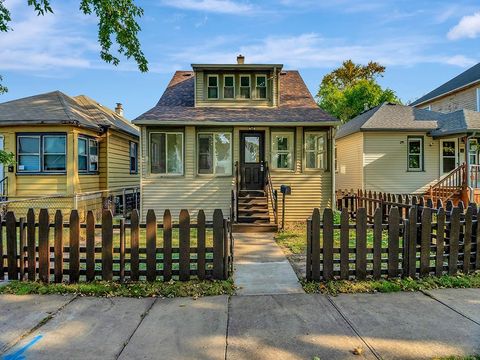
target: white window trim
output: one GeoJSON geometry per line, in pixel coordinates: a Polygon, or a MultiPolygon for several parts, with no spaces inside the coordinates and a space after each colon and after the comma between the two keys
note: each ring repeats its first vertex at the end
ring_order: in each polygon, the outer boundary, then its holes
{"type": "MultiPolygon", "coordinates": [[[[328,160],[327,156],[328,152],[328,139],[327,132],[321,131],[306,131],[304,134],[304,142],[303,146],[304,154],[304,165],[303,167],[305,171],[327,171],[328,169],[328,160]],[[308,134],[322,135],[324,138],[324,149],[321,153],[323,154],[324,159],[324,167],[322,168],[317,167],[313,168],[311,168],[307,167],[307,163],[306,159],[307,157],[307,153],[311,152],[315,152],[318,153],[319,151],[316,147],[315,150],[307,150],[307,146],[306,139],[308,134]]],[[[317,146],[315,143],[315,147],[317,146]]]]}
{"type": "Polygon", "coordinates": [[[234,100],[236,97],[236,86],[235,75],[233,74],[224,74],[223,77],[223,84],[222,91],[223,89],[222,95],[224,99],[230,100],[234,100]],[[227,77],[232,77],[233,79],[233,97],[231,98],[226,98],[225,95],[225,78],[227,77]]]}
{"type": "Polygon", "coordinates": [[[208,76],[207,74],[207,99],[210,100],[214,100],[219,99],[219,76],[217,75],[213,75],[209,74],[208,76]],[[217,93],[217,97],[209,97],[209,88],[215,88],[214,86],[210,86],[209,83],[209,79],[211,78],[216,78],[217,82],[217,87],[216,85],[217,93]]]}
{"type": "Polygon", "coordinates": [[[459,146],[458,139],[454,138],[449,138],[451,139],[441,139],[440,142],[440,149],[439,153],[440,157],[440,177],[448,173],[444,172],[443,165],[443,143],[446,142],[454,142],[455,144],[455,166],[456,168],[459,160],[458,158],[459,146]]]}
{"type": "Polygon", "coordinates": [[[424,139],[421,137],[417,137],[413,136],[408,138],[407,139],[407,171],[410,172],[420,172],[424,171],[424,139]],[[410,168],[409,163],[410,154],[411,155],[419,155],[420,157],[420,164],[419,168],[410,168]],[[418,154],[410,153],[410,147],[409,145],[411,141],[420,141],[420,153],[418,154]]]}
{"type": "Polygon", "coordinates": [[[271,143],[271,169],[277,171],[293,171],[295,166],[295,131],[272,131],[270,136],[272,140],[271,143]],[[283,154],[286,153],[291,153],[292,163],[290,168],[279,168],[276,166],[276,162],[274,162],[275,155],[279,154],[283,154]],[[275,144],[274,140],[277,135],[282,136],[291,136],[292,144],[288,146],[292,148],[286,150],[279,150],[275,149],[275,144]]]}
{"type": "Polygon", "coordinates": [[[240,75],[239,79],[240,79],[239,83],[240,95],[241,97],[241,92],[242,88],[249,88],[249,97],[247,98],[240,98],[243,100],[251,99],[252,97],[252,88],[251,79],[251,75],[240,75]],[[242,86],[242,78],[248,78],[249,80],[249,86],[242,86]]]}
{"type": "Polygon", "coordinates": [[[255,98],[259,100],[266,100],[268,97],[268,79],[267,75],[260,74],[256,74],[258,75],[255,75],[255,98]],[[265,79],[265,96],[264,98],[258,97],[258,93],[257,89],[259,88],[257,85],[257,78],[259,78],[260,77],[264,77],[265,79]]]}
{"type": "Polygon", "coordinates": [[[478,88],[476,89],[477,107],[477,111],[480,112],[480,88],[478,88]]]}
{"type": "Polygon", "coordinates": [[[197,174],[198,176],[223,177],[229,177],[233,175],[233,145],[232,147],[233,139],[233,133],[226,131],[217,131],[213,132],[205,131],[197,132],[197,138],[196,136],[197,141],[196,152],[197,174]],[[216,174],[217,161],[215,155],[215,142],[214,140],[215,134],[230,134],[230,144],[231,168],[231,172],[228,174],[216,174]],[[213,162],[212,166],[214,171],[211,173],[199,173],[199,153],[200,155],[199,146],[199,139],[198,141],[200,135],[212,135],[213,137],[213,162]]]}
{"type": "Polygon", "coordinates": [[[41,140],[42,144],[41,145],[43,150],[42,153],[42,159],[41,161],[42,165],[41,172],[50,173],[65,172],[67,167],[66,140],[67,142],[66,136],[64,135],[46,134],[41,137],[43,139],[41,140]],[[45,167],[45,159],[44,159],[46,155],[58,155],[65,156],[65,169],[61,170],[46,170],[45,167]],[[64,151],[61,153],[46,153],[45,150],[45,139],[48,138],[56,138],[58,137],[63,137],[65,140],[64,151]]]}
{"type": "Polygon", "coordinates": [[[42,142],[41,135],[17,135],[17,149],[21,148],[20,147],[20,138],[33,138],[38,139],[38,153],[20,153],[18,150],[17,157],[17,161],[18,165],[17,168],[17,172],[22,173],[42,173],[42,163],[41,159],[42,155],[41,154],[41,150],[42,142]],[[28,156],[31,155],[38,156],[38,171],[24,170],[20,170],[19,168],[20,164],[20,160],[19,160],[22,155],[28,156]]]}
{"type": "MultiPolygon", "coordinates": [[[[78,163],[78,159],[79,153],[77,155],[77,164],[78,172],[81,174],[95,174],[99,172],[99,143],[97,139],[94,139],[84,135],[79,135],[77,139],[86,141],[86,148],[87,166],[87,170],[79,169],[78,163]],[[90,170],[90,163],[91,165],[90,156],[90,141],[94,141],[96,143],[97,151],[97,169],[95,170],[90,170]]],[[[77,144],[77,152],[78,150],[78,142],[77,144]]],[[[80,156],[84,156],[86,155],[82,155],[80,156]]]]}
{"type": "Polygon", "coordinates": [[[150,160],[149,169],[149,173],[153,175],[163,176],[174,177],[184,176],[185,170],[185,149],[184,134],[183,132],[165,131],[154,131],[149,133],[149,156],[150,160]],[[167,134],[181,135],[182,143],[181,173],[168,173],[168,155],[167,151],[168,147],[167,140],[167,134]],[[154,173],[150,170],[152,170],[152,143],[151,138],[152,134],[161,134],[165,134],[165,173],[154,173]]]}

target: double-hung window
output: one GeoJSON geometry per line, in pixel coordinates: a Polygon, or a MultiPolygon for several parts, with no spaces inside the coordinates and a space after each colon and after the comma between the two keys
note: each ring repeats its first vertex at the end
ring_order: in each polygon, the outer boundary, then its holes
{"type": "Polygon", "coordinates": [[[408,162],[407,167],[409,171],[423,171],[423,138],[419,137],[409,137],[407,140],[408,162]]]}
{"type": "Polygon", "coordinates": [[[266,99],[267,95],[267,77],[264,75],[256,75],[256,98],[259,99],[266,99]]]}
{"type": "Polygon", "coordinates": [[[232,175],[232,137],[231,133],[221,132],[203,132],[198,134],[197,138],[198,150],[198,173],[201,174],[228,175],[232,175]]]}
{"type": "Polygon", "coordinates": [[[93,172],[97,172],[99,169],[98,165],[98,161],[99,145],[97,140],[82,136],[78,136],[78,171],[84,173],[93,172]]]}
{"type": "Polygon", "coordinates": [[[271,152],[272,156],[271,165],[273,169],[286,169],[293,170],[294,146],[294,132],[272,132],[272,147],[271,152]]]}
{"type": "Polygon", "coordinates": [[[133,174],[137,174],[138,172],[138,143],[130,141],[130,173],[133,174]]]}
{"type": "Polygon", "coordinates": [[[325,170],[327,167],[326,155],[327,153],[327,137],[325,132],[305,132],[305,169],[325,170]]]}
{"type": "Polygon", "coordinates": [[[183,133],[177,132],[152,132],[150,135],[150,149],[151,169],[151,173],[157,174],[174,175],[182,175],[183,173],[184,143],[183,133]]]}
{"type": "Polygon", "coordinates": [[[224,75],[223,92],[223,98],[226,99],[234,99],[235,97],[235,80],[234,75],[224,75]]]}
{"type": "Polygon", "coordinates": [[[208,99],[218,99],[218,75],[209,75],[207,76],[208,88],[208,99]]]}
{"type": "Polygon", "coordinates": [[[50,134],[27,134],[17,136],[17,168],[18,172],[23,172],[27,173],[32,172],[36,173],[43,172],[62,172],[66,171],[66,135],[50,134]]]}
{"type": "Polygon", "coordinates": [[[241,75],[240,78],[240,97],[243,99],[249,99],[250,97],[250,75],[241,75]]]}

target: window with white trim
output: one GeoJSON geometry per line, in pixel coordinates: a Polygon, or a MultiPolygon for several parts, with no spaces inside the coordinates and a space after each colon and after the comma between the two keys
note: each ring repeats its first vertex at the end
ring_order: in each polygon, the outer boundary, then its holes
{"type": "Polygon", "coordinates": [[[198,173],[201,174],[226,175],[232,175],[232,134],[227,132],[203,132],[197,134],[198,154],[198,173]]]}
{"type": "Polygon", "coordinates": [[[184,159],[184,140],[183,133],[179,132],[152,132],[150,135],[150,149],[151,169],[151,173],[157,174],[174,175],[183,175],[184,159]]]}
{"type": "Polygon", "coordinates": [[[138,172],[138,143],[131,141],[130,142],[130,173],[133,174],[137,174],[138,172]]]}
{"type": "Polygon", "coordinates": [[[85,136],[78,136],[78,171],[82,173],[97,172],[99,168],[98,163],[98,147],[99,149],[98,141],[85,136]]]}
{"type": "Polygon", "coordinates": [[[240,98],[244,99],[248,99],[251,97],[250,93],[251,89],[250,80],[250,75],[241,75],[240,78],[240,98]]]}
{"type": "Polygon", "coordinates": [[[35,173],[46,172],[44,173],[55,172],[66,172],[66,135],[50,134],[26,134],[24,135],[17,135],[17,171],[21,173],[23,172],[28,173],[30,172],[35,173]]]}
{"type": "Polygon", "coordinates": [[[476,89],[477,105],[477,111],[480,112],[480,88],[478,88],[476,89]]]}
{"type": "Polygon", "coordinates": [[[286,169],[293,170],[294,148],[294,132],[272,132],[272,142],[271,155],[272,153],[271,167],[274,169],[286,169]]]}
{"type": "Polygon", "coordinates": [[[223,90],[223,98],[226,99],[234,99],[235,97],[235,79],[234,75],[224,75],[223,90]]]}
{"type": "Polygon", "coordinates": [[[407,162],[408,171],[423,171],[423,137],[409,137],[407,140],[408,164],[407,162]]]}
{"type": "Polygon", "coordinates": [[[305,132],[305,168],[308,169],[322,170],[326,170],[327,166],[326,156],[327,152],[327,137],[325,132],[305,132]]]}
{"type": "Polygon", "coordinates": [[[266,75],[256,75],[256,98],[259,99],[266,99],[267,97],[267,79],[266,75]]]}
{"type": "Polygon", "coordinates": [[[208,99],[218,99],[218,75],[208,75],[207,78],[208,90],[207,88],[208,95],[208,99]]]}

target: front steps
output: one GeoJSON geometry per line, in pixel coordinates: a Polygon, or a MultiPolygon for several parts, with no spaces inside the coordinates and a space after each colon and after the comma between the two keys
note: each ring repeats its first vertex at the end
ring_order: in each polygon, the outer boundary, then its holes
{"type": "Polygon", "coordinates": [[[238,206],[237,223],[233,225],[233,232],[277,232],[278,226],[270,222],[270,218],[268,204],[268,199],[264,191],[260,190],[240,190],[238,197],[238,206]]]}

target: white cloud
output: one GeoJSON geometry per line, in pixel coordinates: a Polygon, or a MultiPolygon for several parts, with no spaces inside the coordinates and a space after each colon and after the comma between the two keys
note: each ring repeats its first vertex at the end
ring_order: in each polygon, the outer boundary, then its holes
{"type": "Polygon", "coordinates": [[[477,63],[475,59],[467,57],[463,55],[454,55],[456,56],[446,57],[445,59],[445,63],[461,67],[469,67],[477,63]]]}
{"type": "Polygon", "coordinates": [[[456,40],[464,38],[477,38],[480,34],[480,12],[476,12],[475,14],[463,16],[458,24],[451,29],[450,30],[447,35],[448,39],[452,40],[456,40]]]}
{"type": "Polygon", "coordinates": [[[238,14],[251,14],[255,9],[251,4],[238,2],[231,0],[164,0],[161,4],[168,6],[173,7],[184,10],[189,10],[209,12],[217,13],[238,14]]]}

